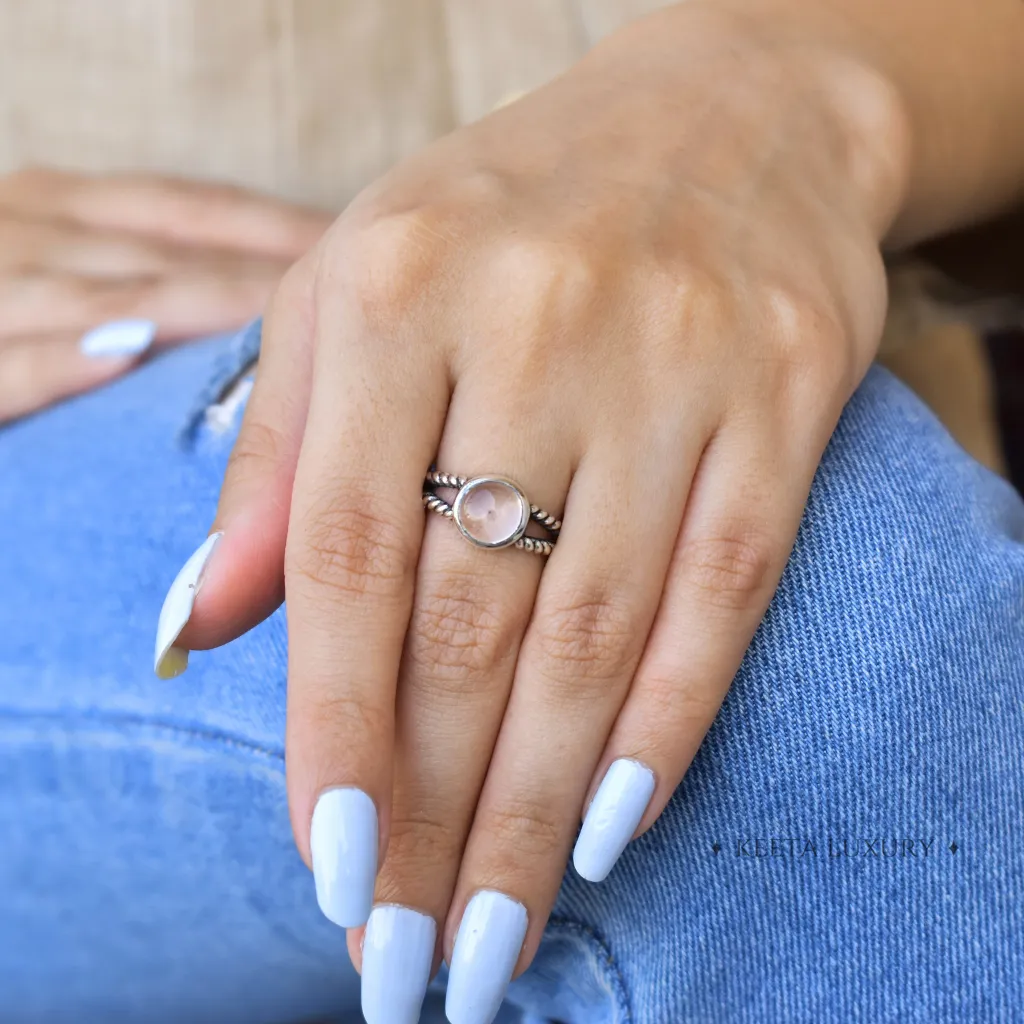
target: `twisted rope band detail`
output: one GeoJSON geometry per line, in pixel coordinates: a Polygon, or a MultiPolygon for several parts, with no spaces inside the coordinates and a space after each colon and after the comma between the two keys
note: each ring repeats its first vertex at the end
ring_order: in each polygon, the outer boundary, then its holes
{"type": "Polygon", "coordinates": [[[497,477],[464,477],[431,469],[425,476],[422,499],[425,508],[456,522],[462,532],[470,541],[478,546],[493,548],[511,546],[547,557],[551,554],[562,524],[559,519],[527,501],[521,490],[509,480],[497,477]],[[460,514],[465,497],[472,490],[479,487],[505,489],[514,493],[522,506],[523,515],[519,527],[504,538],[493,540],[480,540],[472,526],[467,526],[460,514]],[[548,532],[550,539],[523,536],[527,523],[532,520],[548,532]],[[459,492],[451,504],[433,491],[434,487],[450,488],[459,492]]]}

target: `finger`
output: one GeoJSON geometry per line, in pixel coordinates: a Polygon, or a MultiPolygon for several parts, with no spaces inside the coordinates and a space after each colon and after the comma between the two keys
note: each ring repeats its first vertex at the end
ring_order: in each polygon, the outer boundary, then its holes
{"type": "Polygon", "coordinates": [[[382,303],[377,283],[356,282],[348,252],[335,252],[322,265],[320,279],[331,284],[319,290],[313,380],[308,419],[296,470],[286,550],[285,573],[289,633],[288,788],[293,827],[299,850],[313,868],[319,904],[327,917],[345,928],[364,924],[370,911],[377,861],[386,846],[391,789],[394,700],[401,651],[411,608],[414,577],[423,526],[422,481],[437,448],[449,396],[448,365],[419,334],[429,330],[429,315],[379,318],[378,312],[392,307],[394,278],[385,281],[389,301],[382,303]]]}
{"type": "Polygon", "coordinates": [[[153,325],[143,321],[122,325],[114,338],[109,332],[106,341],[101,337],[86,345],[77,333],[59,333],[5,339],[0,346],[0,424],[31,413],[71,396],[93,389],[123,374],[135,364],[155,333],[153,325]]]}
{"type": "Polygon", "coordinates": [[[301,443],[311,387],[314,322],[314,283],[319,255],[316,250],[289,270],[270,302],[263,323],[259,367],[226,471],[210,536],[219,539],[205,542],[171,585],[162,610],[157,632],[154,669],[164,679],[184,673],[190,650],[217,647],[235,638],[269,616],[284,598],[284,554],[295,469],[301,443]]]}
{"type": "Polygon", "coordinates": [[[186,266],[168,276],[101,279],[41,271],[2,275],[0,279],[0,338],[47,333],[83,333],[101,324],[122,319],[147,319],[159,324],[159,341],[183,340],[236,329],[260,313],[280,279],[280,267],[261,262],[244,264],[222,263],[215,268],[186,266]]]}
{"type": "Polygon", "coordinates": [[[88,277],[112,277],[117,278],[153,276],[168,270],[170,247],[159,242],[123,232],[100,231],[67,222],[45,221],[4,214],[0,219],[0,270],[10,273],[35,268],[88,277]]]}
{"type": "Polygon", "coordinates": [[[242,272],[262,268],[280,277],[289,265],[281,257],[257,256],[222,249],[190,247],[114,229],[86,227],[65,221],[49,221],[6,215],[0,217],[0,270],[9,274],[51,272],[88,278],[132,279],[171,275],[189,269],[203,273],[242,272]]]}
{"type": "Polygon", "coordinates": [[[141,233],[192,246],[210,246],[259,252],[294,260],[312,248],[330,223],[331,216],[229,186],[148,175],[92,176],[46,169],[32,169],[0,179],[0,206],[43,219],[67,219],[83,225],[141,233]]]}
{"type": "Polygon", "coordinates": [[[591,798],[574,852],[574,863],[582,877],[595,882],[605,878],[629,841],[654,822],[677,787],[712,722],[773,595],[791,549],[817,457],[794,458],[783,444],[770,445],[762,428],[760,434],[722,433],[705,453],[675,550],[659,612],[640,666],[591,783],[591,798]]]}
{"type": "Polygon", "coordinates": [[[586,788],[640,657],[657,605],[682,513],[692,466],[679,457],[675,436],[654,434],[642,453],[619,442],[609,450],[592,449],[577,470],[568,497],[562,534],[541,582],[534,613],[520,653],[511,696],[466,847],[447,929],[451,963],[446,1007],[450,1020],[485,1020],[498,1006],[516,966],[525,967],[535,952],[564,872],[586,788]]]}
{"type": "MultiPolygon", "coordinates": [[[[452,521],[430,512],[427,517],[399,683],[395,743],[393,799],[387,856],[378,879],[376,901],[362,952],[357,934],[349,934],[349,949],[357,966],[362,955],[364,1012],[369,1020],[416,1020],[426,984],[440,957],[440,935],[454,889],[463,848],[511,686],[519,644],[526,629],[544,559],[521,549],[487,550],[469,544],[452,521]],[[421,931],[425,938],[417,945],[411,940],[421,931]],[[396,905],[405,909],[399,916],[390,908],[396,905]]],[[[551,441],[567,434],[549,419],[541,430],[539,420],[510,434],[508,424],[517,420],[512,410],[474,386],[472,376],[463,376],[449,411],[437,463],[464,475],[497,470],[523,484],[530,502],[559,511],[572,469],[572,451],[551,441]]],[[[511,526],[519,522],[519,508],[512,504],[511,526]]],[[[454,501],[454,488],[437,492],[454,501]]]]}

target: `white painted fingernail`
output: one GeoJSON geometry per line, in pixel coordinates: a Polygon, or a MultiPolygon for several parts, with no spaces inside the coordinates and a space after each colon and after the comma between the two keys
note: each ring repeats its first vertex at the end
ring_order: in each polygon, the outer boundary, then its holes
{"type": "Polygon", "coordinates": [[[432,917],[406,907],[394,905],[378,905],[372,910],[365,932],[362,951],[361,1008],[367,1024],[417,1024],[430,978],[436,939],[436,924],[432,917]]]}
{"type": "Polygon", "coordinates": [[[317,898],[321,910],[329,920],[341,927],[348,928],[365,924],[371,912],[377,867],[378,843],[378,822],[376,808],[371,798],[364,791],[351,787],[329,789],[319,796],[312,818],[310,842],[317,898]]]}
{"type": "Polygon", "coordinates": [[[140,355],[152,344],[157,332],[157,324],[147,319],[125,319],[106,323],[89,331],[80,339],[79,346],[83,354],[92,357],[124,357],[140,355]]]}
{"type": "Polygon", "coordinates": [[[588,881],[599,882],[605,879],[636,831],[655,789],[655,775],[648,767],[634,760],[623,758],[615,761],[610,765],[586,813],[581,831],[574,849],[573,862],[578,873],[588,881]]]}
{"type": "Polygon", "coordinates": [[[219,532],[210,535],[185,563],[167,592],[159,617],[155,649],[154,670],[159,678],[170,679],[183,673],[187,669],[189,650],[175,646],[175,642],[191,616],[195,599],[203,581],[204,570],[223,533],[219,532]]]}
{"type": "Polygon", "coordinates": [[[483,890],[476,893],[468,903],[458,930],[452,957],[446,996],[445,1010],[450,1024],[489,1024],[498,1013],[520,954],[527,929],[528,918],[525,906],[500,892],[483,890]]]}

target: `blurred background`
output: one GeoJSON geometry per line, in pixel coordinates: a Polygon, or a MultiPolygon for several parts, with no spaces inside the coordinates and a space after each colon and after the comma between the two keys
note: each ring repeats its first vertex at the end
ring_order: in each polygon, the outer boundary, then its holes
{"type": "MultiPolygon", "coordinates": [[[[657,0],[219,0],[0,0],[0,174],[31,164],[92,171],[149,170],[245,185],[291,200],[339,211],[358,190],[391,164],[433,138],[556,75],[617,26],[661,5],[657,0]]],[[[1024,484],[1024,358],[1020,341],[1021,308],[1004,297],[1024,294],[1024,216],[895,260],[891,273],[892,307],[881,359],[923,396],[964,446],[982,462],[1024,484]]]]}

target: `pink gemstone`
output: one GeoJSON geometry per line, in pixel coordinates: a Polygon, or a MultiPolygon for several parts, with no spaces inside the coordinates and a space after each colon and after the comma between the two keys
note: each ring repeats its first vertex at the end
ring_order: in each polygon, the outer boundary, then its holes
{"type": "Polygon", "coordinates": [[[513,486],[499,481],[489,480],[478,483],[469,482],[458,508],[457,518],[464,531],[470,538],[488,546],[498,546],[514,539],[522,526],[526,509],[524,500],[513,486]]]}

